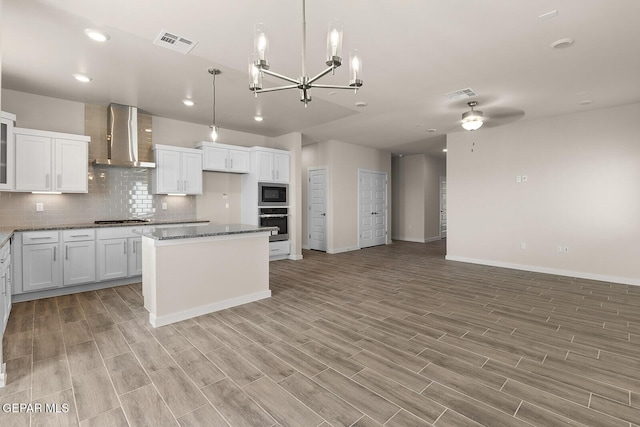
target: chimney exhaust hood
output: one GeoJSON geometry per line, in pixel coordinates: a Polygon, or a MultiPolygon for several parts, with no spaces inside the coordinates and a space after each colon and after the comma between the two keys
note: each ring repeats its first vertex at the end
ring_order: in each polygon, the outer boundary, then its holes
{"type": "Polygon", "coordinates": [[[110,104],[108,108],[107,158],[97,158],[92,163],[98,166],[156,168],[156,164],[153,161],[151,129],[152,116],[135,107],[117,104],[110,104]]]}

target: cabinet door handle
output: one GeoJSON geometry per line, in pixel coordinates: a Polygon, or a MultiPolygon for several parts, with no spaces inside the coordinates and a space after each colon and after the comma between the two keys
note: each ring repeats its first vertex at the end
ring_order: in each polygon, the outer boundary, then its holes
{"type": "Polygon", "coordinates": [[[134,247],[132,247],[134,255],[136,252],[136,241],[135,243],[134,241],[132,246],[134,247]]]}
{"type": "Polygon", "coordinates": [[[57,248],[58,247],[54,246],[53,256],[53,260],[55,263],[57,256],[57,248]]]}
{"type": "Polygon", "coordinates": [[[127,254],[127,243],[126,240],[123,246],[124,250],[124,254],[127,254]]]}
{"type": "Polygon", "coordinates": [[[230,161],[231,163],[231,167],[229,168],[233,169],[233,159],[232,157],[230,161]]]}
{"type": "Polygon", "coordinates": [[[6,277],[6,274],[4,274],[1,276],[2,282],[3,282],[1,287],[2,289],[2,295],[5,295],[6,291],[6,284],[7,282],[5,281],[6,277]]]}
{"type": "Polygon", "coordinates": [[[71,235],[70,237],[74,238],[83,237],[90,237],[90,235],[88,234],[84,234],[80,235],[71,235]]]}
{"type": "Polygon", "coordinates": [[[66,246],[65,249],[65,260],[68,260],[68,246],[66,246]]]}

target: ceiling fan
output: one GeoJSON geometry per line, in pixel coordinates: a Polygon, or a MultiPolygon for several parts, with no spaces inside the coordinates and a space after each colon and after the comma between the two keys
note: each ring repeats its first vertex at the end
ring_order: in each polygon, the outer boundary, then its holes
{"type": "Polygon", "coordinates": [[[481,111],[474,109],[480,104],[477,100],[466,102],[470,110],[463,113],[460,121],[459,122],[463,129],[473,131],[480,129],[482,127],[495,127],[505,125],[519,120],[526,115],[524,111],[516,109],[503,107],[490,107],[487,112],[481,111]]]}

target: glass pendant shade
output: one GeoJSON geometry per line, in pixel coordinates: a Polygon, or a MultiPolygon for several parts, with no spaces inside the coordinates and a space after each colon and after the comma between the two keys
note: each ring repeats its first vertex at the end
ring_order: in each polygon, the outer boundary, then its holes
{"type": "Polygon", "coordinates": [[[212,126],[210,126],[211,132],[211,140],[214,142],[216,142],[218,138],[219,131],[219,127],[214,125],[212,126]]]}
{"type": "Polygon", "coordinates": [[[258,68],[256,64],[257,58],[259,57],[255,54],[249,56],[248,68],[249,82],[249,86],[250,90],[258,90],[262,89],[263,85],[263,76],[261,72],[258,68]]]}
{"type": "Polygon", "coordinates": [[[349,86],[354,87],[358,87],[362,86],[362,59],[358,51],[359,50],[354,50],[350,52],[349,59],[350,72],[349,74],[350,78],[349,82],[349,86]]]}
{"type": "Polygon", "coordinates": [[[342,61],[342,50],[343,30],[342,21],[332,21],[329,25],[327,36],[327,41],[326,64],[329,66],[334,65],[339,66],[342,61]]]}
{"type": "Polygon", "coordinates": [[[266,61],[268,53],[268,40],[267,36],[266,27],[264,24],[260,23],[255,25],[254,32],[254,52],[257,56],[256,60],[257,59],[261,61],[266,61]]]}

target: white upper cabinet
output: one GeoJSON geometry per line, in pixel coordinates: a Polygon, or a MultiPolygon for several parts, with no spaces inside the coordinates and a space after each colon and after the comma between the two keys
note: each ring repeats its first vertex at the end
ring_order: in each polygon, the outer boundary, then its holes
{"type": "Polygon", "coordinates": [[[15,119],[15,115],[9,113],[1,112],[0,115],[0,191],[5,190],[14,190],[15,167],[14,149],[15,145],[13,133],[15,119]]]}
{"type": "Polygon", "coordinates": [[[153,194],[184,194],[193,195],[202,194],[202,154],[201,150],[179,147],[160,145],[154,146],[154,158],[157,165],[153,171],[152,190],[153,194]]]}
{"type": "Polygon", "coordinates": [[[252,147],[253,161],[255,165],[255,171],[258,182],[270,182],[289,183],[290,177],[290,157],[289,152],[281,150],[269,149],[258,147],[252,147]]]}
{"type": "Polygon", "coordinates": [[[53,191],[67,193],[88,193],[88,144],[90,136],[66,134],[18,128],[14,128],[15,140],[15,191],[53,191]]]}
{"type": "Polygon", "coordinates": [[[196,145],[203,153],[203,170],[208,171],[214,171],[238,173],[250,173],[250,155],[249,148],[202,141],[196,145]]]}

